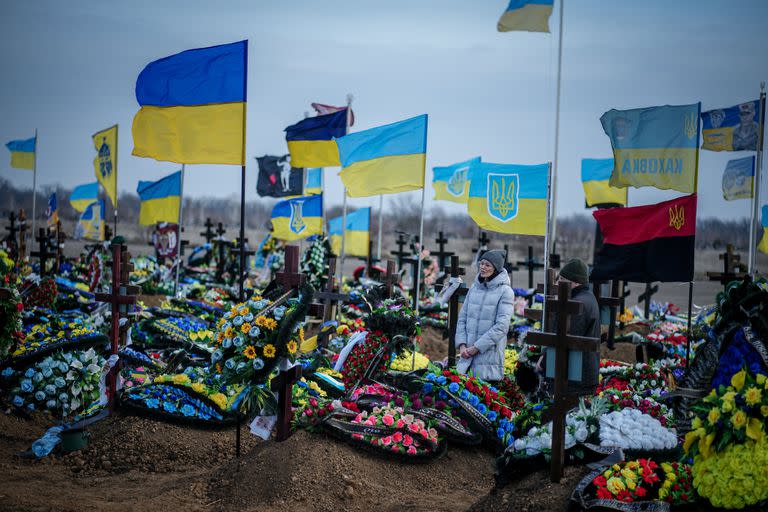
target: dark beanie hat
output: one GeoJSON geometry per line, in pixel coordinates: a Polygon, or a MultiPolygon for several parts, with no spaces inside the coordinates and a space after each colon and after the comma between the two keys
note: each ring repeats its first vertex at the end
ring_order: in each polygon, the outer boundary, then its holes
{"type": "Polygon", "coordinates": [[[485,252],[484,252],[480,258],[480,260],[485,260],[492,264],[496,271],[498,272],[502,270],[504,265],[505,256],[505,252],[502,250],[490,250],[485,252]]]}
{"type": "Polygon", "coordinates": [[[560,271],[560,276],[571,281],[584,285],[588,283],[589,278],[587,265],[580,259],[576,258],[570,260],[564,265],[560,271]]]}

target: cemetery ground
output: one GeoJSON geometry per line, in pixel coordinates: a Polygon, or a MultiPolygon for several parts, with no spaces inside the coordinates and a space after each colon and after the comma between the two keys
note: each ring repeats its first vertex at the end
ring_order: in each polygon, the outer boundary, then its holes
{"type": "MultiPolygon", "coordinates": [[[[480,447],[453,447],[440,459],[421,464],[409,464],[383,459],[326,436],[299,431],[283,443],[262,442],[243,427],[242,457],[235,458],[235,428],[216,430],[189,427],[118,412],[115,416],[90,426],[90,444],[83,452],[46,457],[39,461],[22,455],[45,431],[51,420],[40,413],[33,413],[28,420],[0,413],[0,511],[162,510],[181,509],[192,511],[276,510],[446,510],[499,511],[516,510],[563,510],[574,485],[590,471],[586,466],[567,466],[560,484],[551,484],[547,468],[495,489],[493,453],[480,447]]],[[[447,356],[446,343],[439,331],[426,327],[421,351],[433,360],[447,356]]],[[[634,345],[619,342],[613,352],[602,346],[603,356],[634,363],[634,345]]]]}

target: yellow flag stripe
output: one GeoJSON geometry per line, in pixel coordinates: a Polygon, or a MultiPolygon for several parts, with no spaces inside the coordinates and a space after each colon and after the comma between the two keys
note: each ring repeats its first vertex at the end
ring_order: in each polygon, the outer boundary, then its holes
{"type": "Polygon", "coordinates": [[[291,165],[298,168],[305,167],[328,167],[341,165],[339,155],[338,146],[335,140],[307,141],[302,140],[300,141],[288,141],[287,143],[291,158],[291,165]]]}
{"type": "Polygon", "coordinates": [[[424,188],[424,171],[426,158],[426,154],[411,154],[390,156],[355,162],[341,171],[340,176],[346,187],[349,197],[367,197],[376,195],[397,193],[424,188]]]}
{"type": "Polygon", "coordinates": [[[11,152],[11,167],[18,169],[30,170],[34,170],[35,164],[35,152],[11,152]]]}
{"type": "Polygon", "coordinates": [[[139,221],[141,225],[151,225],[160,222],[168,222],[177,223],[179,218],[180,196],[171,196],[167,197],[142,201],[140,207],[140,217],[139,221]]]}
{"type": "Polygon", "coordinates": [[[473,220],[483,229],[500,233],[544,236],[546,232],[546,199],[519,199],[518,212],[517,216],[505,223],[489,214],[486,197],[470,197],[468,201],[468,211],[473,220]]]}

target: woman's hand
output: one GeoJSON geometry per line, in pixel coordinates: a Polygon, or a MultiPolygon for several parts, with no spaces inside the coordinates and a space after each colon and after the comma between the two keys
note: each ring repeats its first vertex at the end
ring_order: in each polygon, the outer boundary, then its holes
{"type": "Polygon", "coordinates": [[[479,351],[480,350],[475,347],[472,347],[468,348],[463,348],[461,351],[461,357],[465,359],[468,359],[474,357],[479,351]]]}

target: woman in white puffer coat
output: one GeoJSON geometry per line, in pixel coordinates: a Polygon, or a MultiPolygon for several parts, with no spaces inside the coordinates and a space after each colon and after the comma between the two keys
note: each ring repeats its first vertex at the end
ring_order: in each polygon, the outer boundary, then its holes
{"type": "Polygon", "coordinates": [[[468,292],[458,318],[455,342],[458,354],[457,369],[461,374],[469,374],[487,381],[501,381],[504,376],[504,361],[507,336],[514,309],[514,294],[507,271],[503,268],[504,258],[504,251],[494,250],[485,252],[480,259],[478,276],[468,292]]]}

